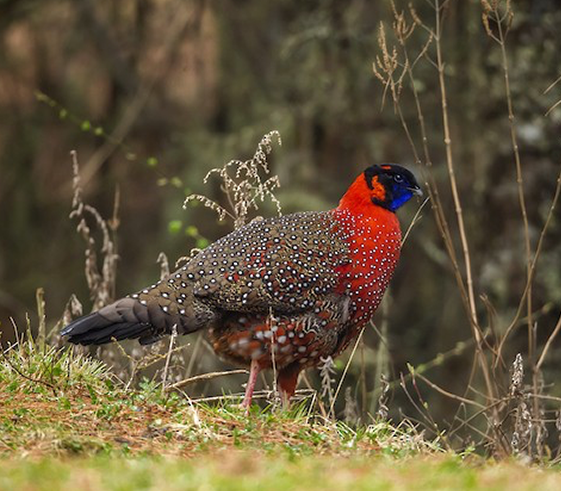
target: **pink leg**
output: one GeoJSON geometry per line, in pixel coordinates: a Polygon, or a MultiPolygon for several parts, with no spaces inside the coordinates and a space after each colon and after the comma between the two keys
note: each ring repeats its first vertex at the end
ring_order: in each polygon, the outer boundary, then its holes
{"type": "Polygon", "coordinates": [[[251,405],[252,399],[253,394],[258,375],[260,373],[261,369],[258,362],[256,360],[252,360],[250,368],[250,373],[248,381],[246,386],[245,395],[244,399],[242,403],[242,407],[246,409],[246,414],[248,413],[251,405]]]}

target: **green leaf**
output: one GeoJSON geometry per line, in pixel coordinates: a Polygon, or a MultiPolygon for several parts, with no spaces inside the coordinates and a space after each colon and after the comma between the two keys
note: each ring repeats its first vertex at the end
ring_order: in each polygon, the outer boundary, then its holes
{"type": "Polygon", "coordinates": [[[87,387],[91,400],[93,404],[96,404],[98,399],[97,395],[94,389],[88,383],[87,387]]]}
{"type": "Polygon", "coordinates": [[[186,226],[185,233],[187,236],[195,238],[198,237],[199,233],[197,227],[191,225],[187,227],[186,226]]]}
{"type": "Polygon", "coordinates": [[[91,129],[91,123],[87,120],[86,120],[81,123],[81,130],[84,131],[90,131],[91,129]]]}
{"type": "Polygon", "coordinates": [[[176,234],[180,232],[183,226],[183,222],[180,220],[171,220],[168,224],[168,231],[172,234],[176,234]]]}
{"type": "Polygon", "coordinates": [[[200,249],[204,249],[205,248],[209,245],[209,241],[205,238],[198,238],[196,242],[196,247],[200,249]]]}
{"type": "Polygon", "coordinates": [[[157,158],[153,157],[149,157],[146,162],[149,167],[156,167],[158,164],[159,163],[157,158]]]}
{"type": "Polygon", "coordinates": [[[183,184],[180,178],[178,177],[172,177],[170,181],[170,182],[173,186],[177,188],[181,188],[183,184]]]}
{"type": "Polygon", "coordinates": [[[58,401],[60,408],[67,410],[71,409],[71,404],[70,400],[66,397],[62,396],[63,397],[59,397],[58,401]]]}

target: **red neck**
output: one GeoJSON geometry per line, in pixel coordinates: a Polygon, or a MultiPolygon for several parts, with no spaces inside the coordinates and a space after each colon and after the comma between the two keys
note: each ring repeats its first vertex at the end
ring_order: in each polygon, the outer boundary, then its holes
{"type": "Polygon", "coordinates": [[[361,215],[366,218],[383,216],[392,221],[397,219],[394,213],[378,205],[372,203],[371,196],[372,192],[367,185],[364,174],[360,174],[349,188],[340,201],[337,210],[351,212],[354,216],[361,215]]]}

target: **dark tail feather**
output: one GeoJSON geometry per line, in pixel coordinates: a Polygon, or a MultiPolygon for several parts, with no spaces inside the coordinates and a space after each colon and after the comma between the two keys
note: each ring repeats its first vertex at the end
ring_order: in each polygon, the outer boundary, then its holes
{"type": "Polygon", "coordinates": [[[138,339],[141,344],[149,344],[156,341],[166,334],[171,334],[175,328],[179,334],[186,334],[199,330],[215,320],[217,314],[214,310],[193,298],[190,290],[177,291],[167,282],[162,282],[131,296],[121,299],[93,313],[78,319],[66,326],[61,332],[71,343],[85,345],[109,343],[113,340],[138,339]]]}
{"type": "Polygon", "coordinates": [[[70,324],[61,334],[68,336],[68,341],[74,344],[89,345],[100,345],[116,340],[133,339],[140,338],[145,334],[150,334],[153,327],[149,324],[122,322],[124,323],[108,324],[108,321],[97,313],[94,313],[79,319],[75,322],[70,324]]]}
{"type": "Polygon", "coordinates": [[[124,298],[95,312],[74,321],[64,328],[61,332],[61,336],[67,336],[70,343],[85,345],[98,345],[108,343],[114,340],[135,339],[139,338],[140,344],[148,344],[157,340],[164,333],[158,334],[149,319],[144,306],[139,306],[139,302],[129,298],[124,298]]]}

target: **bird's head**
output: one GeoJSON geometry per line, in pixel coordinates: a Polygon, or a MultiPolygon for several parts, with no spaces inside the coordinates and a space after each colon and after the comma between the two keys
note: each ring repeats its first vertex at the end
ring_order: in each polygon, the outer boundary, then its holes
{"type": "Polygon", "coordinates": [[[373,204],[394,212],[413,197],[413,195],[417,195],[422,196],[422,191],[415,177],[408,169],[396,164],[382,164],[368,167],[355,181],[351,186],[341,201],[340,206],[353,207],[371,206],[373,204]]]}

